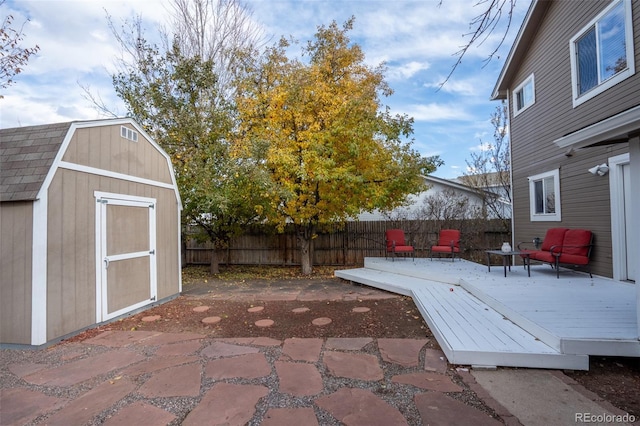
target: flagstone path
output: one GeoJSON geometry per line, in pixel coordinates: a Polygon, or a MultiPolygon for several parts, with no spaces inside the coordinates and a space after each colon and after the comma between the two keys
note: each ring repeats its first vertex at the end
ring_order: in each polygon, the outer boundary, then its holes
{"type": "Polygon", "coordinates": [[[227,425],[259,424],[268,425],[336,425],[501,424],[486,413],[461,402],[465,389],[458,383],[454,383],[443,354],[426,346],[428,339],[310,338],[277,340],[266,338],[216,339],[193,333],[165,333],[145,331],[106,331],[86,341],[59,344],[38,354],[25,351],[3,352],[0,424],[95,424],[118,425],[142,424],[227,425]]]}

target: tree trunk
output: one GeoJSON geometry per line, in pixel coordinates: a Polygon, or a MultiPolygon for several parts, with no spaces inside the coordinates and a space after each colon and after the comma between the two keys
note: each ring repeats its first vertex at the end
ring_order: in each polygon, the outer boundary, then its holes
{"type": "Polygon", "coordinates": [[[300,244],[301,266],[301,273],[304,275],[312,275],[312,267],[310,245],[310,239],[300,239],[300,244]]]}
{"type": "Polygon", "coordinates": [[[297,238],[300,251],[301,273],[304,275],[311,275],[313,271],[312,255],[313,229],[305,227],[298,228],[298,233],[297,238]]]}
{"type": "Polygon", "coordinates": [[[210,270],[210,274],[215,275],[215,274],[219,274],[219,262],[218,249],[214,247],[211,254],[210,270]]]}

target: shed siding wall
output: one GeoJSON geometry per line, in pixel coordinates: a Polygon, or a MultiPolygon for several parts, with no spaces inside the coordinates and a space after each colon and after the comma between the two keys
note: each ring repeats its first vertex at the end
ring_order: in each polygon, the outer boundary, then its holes
{"type": "Polygon", "coordinates": [[[95,323],[96,311],[95,247],[96,241],[95,219],[96,209],[94,191],[99,191],[153,198],[157,199],[157,254],[158,276],[158,300],[177,294],[179,290],[178,213],[177,201],[173,190],[63,169],[59,169],[49,188],[48,265],[47,319],[48,323],[47,339],[51,340],[95,323]]]}
{"type": "Polygon", "coordinates": [[[11,202],[9,203],[0,203],[0,233],[2,237],[0,241],[0,342],[16,344],[31,344],[32,270],[33,208],[32,202],[11,202]]]}
{"type": "Polygon", "coordinates": [[[535,104],[516,117],[510,116],[513,181],[513,197],[515,230],[514,241],[530,241],[536,236],[542,238],[549,227],[585,228],[594,231],[596,247],[592,257],[592,269],[595,274],[612,277],[610,197],[609,181],[607,177],[594,176],[587,172],[589,168],[607,161],[609,157],[628,152],[628,143],[579,150],[570,157],[565,156],[565,151],[554,144],[554,140],[640,104],[640,53],[640,2],[633,1],[633,10],[636,74],[628,79],[575,108],[572,103],[571,70],[569,43],[571,38],[611,2],[582,2],[579,8],[574,7],[574,2],[552,2],[542,23],[512,83],[512,90],[533,73],[535,77],[535,104]],[[560,168],[560,189],[562,222],[530,222],[529,176],[556,169],[560,168]]]}
{"type": "MultiPolygon", "coordinates": [[[[138,134],[138,141],[134,142],[120,136],[120,125],[112,125],[77,129],[74,133],[67,149],[63,157],[63,161],[82,165],[166,183],[172,184],[170,172],[165,158],[142,134],[138,134]]],[[[132,126],[127,125],[130,129],[135,130],[132,126]]]]}
{"type": "Polygon", "coordinates": [[[93,197],[93,189],[89,182],[88,175],[66,170],[58,170],[49,188],[47,251],[47,341],[59,337],[95,323],[95,201],[93,197]]]}

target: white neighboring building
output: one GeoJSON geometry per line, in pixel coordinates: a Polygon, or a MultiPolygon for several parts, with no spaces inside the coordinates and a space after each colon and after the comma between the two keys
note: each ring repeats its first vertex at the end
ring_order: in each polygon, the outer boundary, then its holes
{"type": "MultiPolygon", "coordinates": [[[[500,218],[512,218],[511,197],[509,193],[510,181],[510,176],[507,170],[500,175],[496,172],[490,172],[485,174],[469,175],[464,175],[454,179],[454,182],[474,188],[483,188],[489,193],[495,194],[499,197],[496,204],[492,207],[499,211],[500,218]]],[[[491,211],[488,216],[496,216],[495,211],[492,215],[491,211]]]]}
{"type": "Polygon", "coordinates": [[[411,201],[410,205],[395,209],[390,212],[384,212],[378,211],[361,213],[358,217],[358,221],[381,221],[393,219],[415,219],[425,204],[426,198],[436,195],[445,190],[453,190],[456,194],[468,198],[469,202],[469,211],[481,210],[483,206],[483,200],[475,188],[453,181],[429,175],[423,177],[429,188],[425,191],[417,195],[408,196],[411,201]]]}

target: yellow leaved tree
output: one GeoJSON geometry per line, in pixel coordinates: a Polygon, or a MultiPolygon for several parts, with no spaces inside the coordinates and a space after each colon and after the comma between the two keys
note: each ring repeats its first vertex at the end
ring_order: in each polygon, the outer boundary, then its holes
{"type": "Polygon", "coordinates": [[[292,47],[290,42],[284,39],[260,55],[247,55],[246,67],[238,83],[236,103],[239,127],[234,149],[235,155],[255,159],[266,170],[279,191],[273,191],[270,211],[275,212],[267,219],[282,229],[291,223],[296,229],[303,275],[312,273],[312,244],[317,231],[324,225],[343,222],[363,212],[378,209],[391,209],[402,204],[408,195],[424,189],[422,175],[430,173],[441,163],[438,157],[425,158],[411,148],[412,119],[404,115],[392,115],[388,107],[383,107],[380,97],[392,95],[392,91],[385,81],[383,65],[373,68],[365,64],[363,52],[359,46],[351,43],[347,33],[354,26],[352,18],[340,28],[334,21],[329,27],[319,26],[315,38],[302,49],[302,58],[289,59],[286,51],[292,47]]]}

